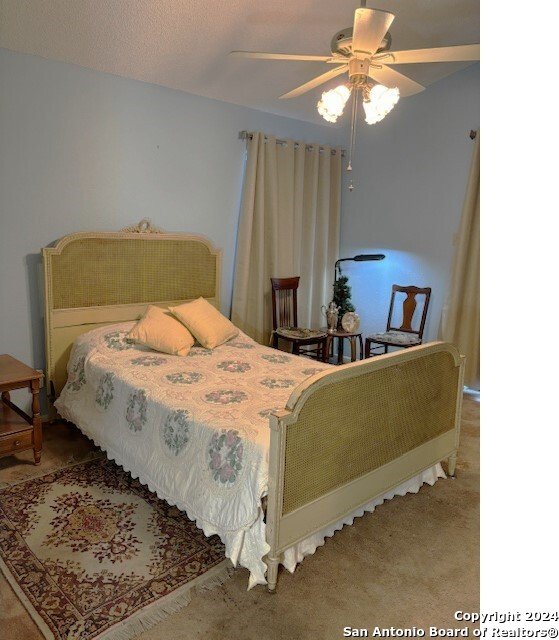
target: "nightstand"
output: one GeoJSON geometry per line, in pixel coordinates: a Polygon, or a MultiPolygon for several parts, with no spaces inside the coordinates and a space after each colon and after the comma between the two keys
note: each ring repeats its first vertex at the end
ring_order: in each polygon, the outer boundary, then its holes
{"type": "Polygon", "coordinates": [[[42,444],[42,424],[40,414],[39,391],[43,377],[43,373],[28,366],[9,355],[0,355],[0,390],[1,394],[0,413],[0,456],[10,455],[14,453],[32,449],[34,453],[35,464],[39,464],[41,458],[42,444]],[[28,415],[10,400],[10,391],[27,387],[32,394],[32,416],[28,415]]]}

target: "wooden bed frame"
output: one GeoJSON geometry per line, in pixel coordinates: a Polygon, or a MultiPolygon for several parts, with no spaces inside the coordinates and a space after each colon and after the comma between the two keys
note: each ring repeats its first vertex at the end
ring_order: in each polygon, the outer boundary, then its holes
{"type": "MultiPolygon", "coordinates": [[[[446,458],[450,475],[454,475],[458,448],[463,382],[464,359],[453,345],[435,342],[319,372],[294,389],[285,409],[270,416],[270,460],[266,536],[271,548],[267,560],[268,589],[275,590],[279,563],[282,551],[332,524],[446,458]]],[[[145,220],[119,232],[88,232],[69,235],[44,250],[47,383],[51,402],[58,396],[66,381],[66,369],[72,345],[77,336],[100,326],[139,318],[149,303],[165,307],[203,296],[220,308],[221,255],[206,238],[197,235],[164,233],[145,220]]]]}

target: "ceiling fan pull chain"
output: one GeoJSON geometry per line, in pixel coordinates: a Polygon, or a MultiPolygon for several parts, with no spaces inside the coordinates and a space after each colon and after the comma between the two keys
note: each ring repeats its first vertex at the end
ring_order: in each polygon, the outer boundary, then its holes
{"type": "MultiPolygon", "coordinates": [[[[358,88],[354,87],[352,93],[352,104],[351,125],[350,148],[349,153],[349,157],[347,169],[348,172],[352,172],[352,165],[355,146],[356,134],[356,127],[357,105],[357,94],[359,90],[358,88]]],[[[354,188],[353,179],[350,179],[350,182],[348,188],[351,192],[354,188]]]]}

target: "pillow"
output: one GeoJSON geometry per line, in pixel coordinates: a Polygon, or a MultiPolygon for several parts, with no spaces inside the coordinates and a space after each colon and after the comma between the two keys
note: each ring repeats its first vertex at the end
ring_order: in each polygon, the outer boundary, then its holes
{"type": "Polygon", "coordinates": [[[223,315],[205,299],[201,297],[196,300],[169,309],[186,327],[204,348],[212,349],[232,338],[237,336],[239,331],[235,325],[223,315]]]}
{"type": "Polygon", "coordinates": [[[149,304],[145,313],[128,334],[128,339],[161,352],[186,357],[194,343],[194,338],[185,326],[175,319],[167,310],[149,304]]]}

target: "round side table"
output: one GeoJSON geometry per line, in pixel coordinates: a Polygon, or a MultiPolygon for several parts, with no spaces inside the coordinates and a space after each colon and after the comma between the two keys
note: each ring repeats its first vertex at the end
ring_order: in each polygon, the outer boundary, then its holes
{"type": "Polygon", "coordinates": [[[323,328],[327,333],[325,353],[326,353],[326,360],[329,359],[334,340],[334,338],[338,338],[338,360],[337,364],[342,365],[343,363],[344,339],[349,339],[351,350],[351,361],[353,362],[357,360],[357,341],[359,341],[359,359],[363,359],[363,345],[362,332],[347,332],[343,330],[337,330],[333,332],[328,332],[327,328],[323,328]]]}

